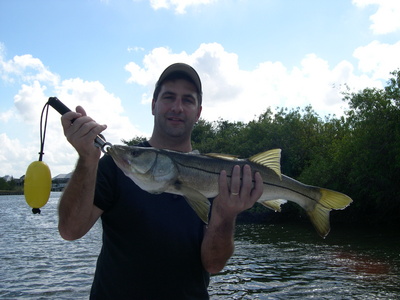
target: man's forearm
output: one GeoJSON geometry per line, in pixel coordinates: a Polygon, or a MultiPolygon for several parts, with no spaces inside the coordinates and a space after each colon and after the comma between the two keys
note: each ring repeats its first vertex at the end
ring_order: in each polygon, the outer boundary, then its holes
{"type": "Polygon", "coordinates": [[[228,260],[234,252],[234,231],[236,223],[236,218],[239,213],[253,206],[255,202],[259,199],[263,191],[263,182],[260,175],[257,171],[254,176],[254,185],[251,169],[248,164],[243,167],[243,175],[241,178],[241,170],[239,166],[235,166],[232,172],[231,182],[228,186],[227,174],[225,170],[221,171],[219,179],[219,194],[213,201],[211,217],[203,239],[201,251],[202,262],[205,269],[211,273],[216,273],[222,270],[228,260]]]}
{"type": "Polygon", "coordinates": [[[64,239],[71,240],[77,239],[86,234],[96,221],[101,214],[101,210],[96,207],[93,203],[95,186],[97,169],[97,163],[86,163],[83,159],[78,159],[76,168],[72,175],[70,180],[63,193],[60,199],[59,208],[59,232],[64,239]]]}
{"type": "Polygon", "coordinates": [[[206,230],[201,249],[202,261],[204,268],[210,273],[216,273],[222,270],[228,260],[232,255],[234,251],[234,238],[235,218],[225,219],[215,217],[211,219],[209,225],[206,230]]]}

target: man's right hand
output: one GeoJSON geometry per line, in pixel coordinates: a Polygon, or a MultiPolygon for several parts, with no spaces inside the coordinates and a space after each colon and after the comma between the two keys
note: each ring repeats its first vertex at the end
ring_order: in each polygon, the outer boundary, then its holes
{"type": "Polygon", "coordinates": [[[97,168],[101,150],[94,145],[94,141],[97,135],[106,129],[106,125],[100,125],[91,118],[87,116],[85,110],[80,106],[78,106],[75,113],[71,111],[64,114],[61,118],[64,134],[67,139],[80,155],[75,169],[61,197],[58,209],[59,213],[59,232],[64,239],[71,240],[78,239],[87,233],[103,212],[102,210],[93,204],[95,189],[97,168]]]}
{"type": "Polygon", "coordinates": [[[76,150],[81,158],[88,160],[92,159],[97,161],[99,159],[101,152],[99,148],[95,147],[94,143],[95,137],[108,127],[105,125],[101,125],[94,121],[91,117],[88,116],[82,106],[76,106],[76,112],[71,111],[64,114],[61,118],[61,122],[63,127],[64,133],[67,139],[70,143],[76,150]]]}

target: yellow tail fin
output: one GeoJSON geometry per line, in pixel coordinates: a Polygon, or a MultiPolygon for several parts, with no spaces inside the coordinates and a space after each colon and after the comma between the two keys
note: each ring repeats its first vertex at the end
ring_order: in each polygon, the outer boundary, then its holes
{"type": "Polygon", "coordinates": [[[325,238],[330,231],[329,214],[332,209],[343,209],[347,207],[352,201],[352,199],[346,195],[338,192],[321,188],[320,190],[321,196],[319,202],[315,205],[314,210],[307,212],[310,218],[312,223],[317,231],[321,237],[325,238]]]}

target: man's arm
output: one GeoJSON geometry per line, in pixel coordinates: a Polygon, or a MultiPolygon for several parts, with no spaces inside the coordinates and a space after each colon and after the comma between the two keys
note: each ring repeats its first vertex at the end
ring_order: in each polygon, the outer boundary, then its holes
{"type": "Polygon", "coordinates": [[[92,165],[86,164],[83,160],[79,158],[74,172],[60,199],[58,210],[59,212],[59,222],[58,226],[60,234],[65,240],[73,240],[78,239],[86,234],[101,215],[103,211],[93,204],[97,167],[92,165]]]}
{"type": "Polygon", "coordinates": [[[83,108],[78,106],[76,112],[69,112],[63,115],[61,119],[66,138],[77,151],[79,155],[78,161],[74,172],[60,199],[59,208],[59,230],[60,234],[64,239],[71,240],[77,239],[86,234],[101,215],[103,211],[93,204],[94,195],[98,162],[100,155],[100,150],[94,146],[94,140],[99,133],[106,129],[106,125],[100,125],[87,116],[83,108]]]}
{"type": "Polygon", "coordinates": [[[253,206],[256,201],[261,197],[263,190],[263,185],[261,175],[257,172],[254,177],[254,186],[250,166],[246,165],[243,168],[243,180],[241,185],[240,174],[241,171],[239,166],[235,166],[232,174],[231,187],[228,187],[226,172],[222,170],[219,180],[219,195],[214,199],[212,209],[211,217],[202,243],[201,254],[203,266],[209,273],[216,273],[223,269],[228,259],[232,256],[234,249],[234,231],[236,222],[236,218],[239,213],[253,206]]]}

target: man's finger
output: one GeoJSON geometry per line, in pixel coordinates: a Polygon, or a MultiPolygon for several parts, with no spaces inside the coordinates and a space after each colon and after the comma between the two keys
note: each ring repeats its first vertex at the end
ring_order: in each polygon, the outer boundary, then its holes
{"type": "Polygon", "coordinates": [[[86,112],[82,106],[77,106],[76,108],[76,112],[81,114],[83,116],[87,116],[86,112]]]}
{"type": "Polygon", "coordinates": [[[230,191],[231,195],[235,196],[239,195],[240,192],[241,194],[241,170],[240,166],[236,165],[235,165],[232,172],[231,183],[230,187],[230,191]]]}
{"type": "Polygon", "coordinates": [[[264,187],[263,184],[263,180],[260,173],[258,172],[256,172],[254,176],[254,182],[255,180],[254,187],[251,193],[251,197],[256,201],[260,198],[263,192],[264,187]]]}

